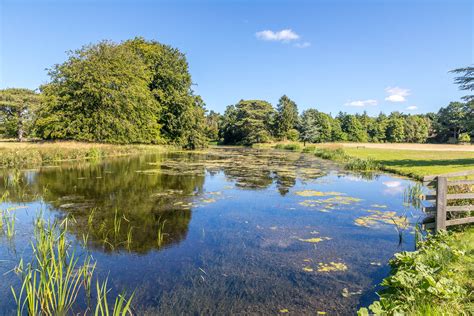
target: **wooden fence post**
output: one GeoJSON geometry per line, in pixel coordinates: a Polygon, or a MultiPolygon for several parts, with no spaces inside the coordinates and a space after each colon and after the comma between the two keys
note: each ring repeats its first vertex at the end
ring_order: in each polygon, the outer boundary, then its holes
{"type": "Polygon", "coordinates": [[[446,230],[446,223],[447,215],[446,211],[447,205],[447,192],[448,188],[447,183],[447,177],[441,176],[437,176],[437,186],[436,209],[436,231],[442,230],[446,230]]]}

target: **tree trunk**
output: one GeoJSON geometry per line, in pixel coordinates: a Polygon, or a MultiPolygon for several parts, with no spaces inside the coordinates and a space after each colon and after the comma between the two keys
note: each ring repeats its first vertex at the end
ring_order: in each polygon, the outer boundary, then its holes
{"type": "Polygon", "coordinates": [[[19,118],[17,134],[18,141],[21,142],[23,141],[23,136],[24,132],[22,119],[21,115],[19,118]]]}

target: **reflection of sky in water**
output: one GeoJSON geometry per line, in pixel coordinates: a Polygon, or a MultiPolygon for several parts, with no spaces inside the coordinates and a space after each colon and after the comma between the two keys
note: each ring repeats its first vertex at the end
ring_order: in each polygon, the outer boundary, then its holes
{"type": "Polygon", "coordinates": [[[28,258],[32,219],[41,205],[45,216],[74,215],[76,222],[71,224],[71,233],[79,241],[83,232],[90,232],[92,241],[90,247],[100,275],[107,276],[115,294],[123,289],[136,290],[135,306],[139,312],[174,314],[276,313],[282,308],[298,314],[313,314],[317,311],[342,314],[354,313],[357,307],[374,299],[375,286],[388,274],[387,260],[397,251],[414,249],[413,225],[404,231],[402,245],[394,225],[382,224],[375,227],[363,227],[353,224],[358,217],[370,215],[369,210],[394,211],[399,215],[406,215],[412,225],[419,220],[420,212],[404,204],[403,192],[412,182],[405,179],[382,175],[370,178],[337,171],[333,165],[305,155],[283,152],[275,162],[265,154],[255,158],[257,167],[250,166],[240,174],[234,164],[248,165],[253,158],[253,151],[245,151],[247,158],[240,158],[238,150],[232,150],[229,161],[219,163],[216,155],[194,158],[189,154],[119,160],[96,166],[53,168],[25,174],[24,188],[13,189],[11,200],[24,200],[23,208],[17,210],[17,235],[12,243],[2,237],[0,244],[0,270],[3,280],[0,286],[0,313],[12,303],[9,285],[17,277],[11,273],[4,275],[22,257],[28,258]],[[125,205],[123,227],[133,224],[133,231],[139,243],[127,251],[121,242],[127,232],[117,236],[116,249],[102,247],[100,225],[107,231],[115,213],[111,205],[125,205]],[[301,196],[295,193],[304,190],[339,193],[362,200],[345,204],[333,203],[331,210],[325,202],[311,207],[300,204],[306,200],[324,200],[333,196],[301,196]],[[298,175],[295,166],[335,171],[317,177],[298,175]],[[157,223],[165,218],[165,243],[160,249],[155,242],[157,223]],[[86,221],[88,214],[80,205],[99,206],[93,227],[87,228],[86,221]],[[341,263],[347,266],[347,271],[318,272],[320,264],[341,263]],[[185,176],[174,164],[163,164],[157,173],[156,161],[172,162],[178,159],[182,165],[189,163],[185,176]],[[36,199],[28,200],[28,194],[40,196],[49,203],[41,204],[36,199]],[[345,288],[352,293],[362,293],[344,297],[340,294],[345,288]],[[146,174],[135,172],[152,168],[156,171],[146,174]],[[306,242],[315,238],[323,238],[320,242],[306,242]],[[213,165],[200,164],[211,160],[213,165]],[[285,154],[292,158],[286,161],[285,154]]]}

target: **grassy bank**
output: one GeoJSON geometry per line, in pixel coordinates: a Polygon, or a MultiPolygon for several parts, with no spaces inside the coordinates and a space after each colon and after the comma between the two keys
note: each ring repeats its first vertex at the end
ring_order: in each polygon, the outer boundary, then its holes
{"type": "Polygon", "coordinates": [[[168,147],[159,145],[119,145],[92,143],[71,142],[0,142],[0,168],[25,167],[31,167],[63,161],[72,160],[82,160],[86,159],[93,160],[99,160],[106,157],[120,156],[151,152],[163,151],[168,147]]]}
{"type": "Polygon", "coordinates": [[[378,147],[365,147],[369,144],[360,144],[361,146],[352,143],[348,144],[308,144],[304,147],[302,143],[285,142],[287,143],[268,144],[256,145],[260,148],[272,148],[313,153],[320,157],[340,162],[346,165],[347,169],[368,171],[371,170],[382,170],[419,179],[426,175],[432,175],[466,170],[470,170],[474,168],[474,152],[471,146],[439,145],[423,144],[374,144],[378,147]]]}
{"type": "Polygon", "coordinates": [[[367,308],[363,308],[359,311],[358,315],[367,315],[371,314],[382,315],[474,315],[474,226],[462,232],[441,233],[436,235],[430,235],[426,241],[419,243],[417,251],[398,253],[390,262],[392,274],[381,282],[385,289],[379,292],[380,299],[372,304],[367,308]]]}

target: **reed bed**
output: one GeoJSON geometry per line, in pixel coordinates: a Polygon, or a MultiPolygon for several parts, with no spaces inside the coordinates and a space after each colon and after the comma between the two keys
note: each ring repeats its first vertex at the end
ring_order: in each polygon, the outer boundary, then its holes
{"type": "Polygon", "coordinates": [[[92,263],[92,257],[88,253],[80,263],[75,251],[67,240],[68,218],[60,222],[47,223],[39,217],[35,225],[34,240],[31,244],[33,256],[31,262],[25,263],[22,258],[14,271],[21,277],[21,288],[10,288],[17,306],[17,315],[66,315],[78,313],[78,302],[86,302],[87,307],[85,313],[94,313],[94,315],[132,315],[131,303],[134,295],[127,297],[124,293],[115,298],[113,305],[108,302],[108,294],[110,290],[107,285],[107,279],[101,282],[94,274],[96,263],[92,263]],[[91,299],[94,279],[96,286],[95,298],[91,299]]]}

